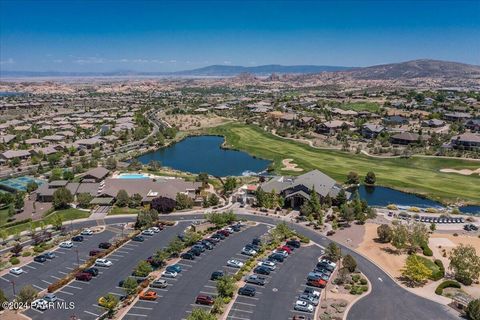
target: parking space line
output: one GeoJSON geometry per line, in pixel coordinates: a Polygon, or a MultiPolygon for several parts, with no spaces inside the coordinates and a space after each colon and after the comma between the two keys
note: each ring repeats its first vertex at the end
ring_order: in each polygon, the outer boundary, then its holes
{"type": "MultiPolygon", "coordinates": [[[[145,300],[141,300],[141,302],[152,303],[158,304],[158,301],[153,301],[145,300]]],[[[164,296],[158,295],[156,296],[161,298],[164,296]]]]}
{"type": "Polygon", "coordinates": [[[7,282],[9,282],[11,281],[4,278],[2,277],[4,276],[0,277],[0,279],[1,279],[7,282]]]}
{"type": "Polygon", "coordinates": [[[75,289],[82,290],[83,288],[70,285],[66,285],[65,287],[69,287],[75,289]]]}
{"type": "Polygon", "coordinates": [[[41,280],[41,281],[46,283],[50,285],[53,283],[51,282],[49,282],[45,280],[41,280]]]}
{"type": "Polygon", "coordinates": [[[204,294],[211,295],[217,295],[216,291],[215,293],[205,291],[201,291],[199,292],[204,294]]]}
{"type": "Polygon", "coordinates": [[[125,316],[134,316],[147,317],[147,315],[140,314],[130,313],[126,313],[125,316]]]}
{"type": "Polygon", "coordinates": [[[257,305],[253,304],[247,303],[237,301],[233,304],[239,304],[244,305],[251,306],[255,307],[257,305]]]}
{"type": "Polygon", "coordinates": [[[61,280],[61,278],[51,275],[49,276],[57,280],[61,280]]]}
{"type": "Polygon", "coordinates": [[[153,310],[153,308],[148,307],[144,307],[132,306],[132,308],[138,309],[149,310],[153,310]]]}
{"type": "Polygon", "coordinates": [[[122,296],[123,294],[113,292],[109,292],[109,294],[115,295],[118,296],[122,296]]]}
{"type": "Polygon", "coordinates": [[[58,273],[60,273],[64,275],[68,275],[68,273],[62,271],[58,271],[58,273]]]}
{"type": "Polygon", "coordinates": [[[73,295],[75,294],[66,291],[60,290],[56,291],[62,293],[69,295],[73,295]]]}
{"type": "Polygon", "coordinates": [[[86,310],[83,311],[86,313],[97,317],[101,316],[99,315],[94,313],[86,310]]]}
{"type": "Polygon", "coordinates": [[[236,311],[244,313],[253,313],[253,311],[249,311],[235,308],[231,308],[230,310],[236,311]]]}
{"type": "Polygon", "coordinates": [[[37,269],[34,267],[29,265],[25,265],[25,267],[27,267],[31,269],[37,269]]]}
{"type": "Polygon", "coordinates": [[[32,286],[40,290],[41,291],[45,290],[45,289],[41,287],[34,284],[32,284],[32,286]]]}
{"type": "Polygon", "coordinates": [[[113,256],[122,258],[125,256],[116,254],[111,254],[111,256],[113,256]]]}

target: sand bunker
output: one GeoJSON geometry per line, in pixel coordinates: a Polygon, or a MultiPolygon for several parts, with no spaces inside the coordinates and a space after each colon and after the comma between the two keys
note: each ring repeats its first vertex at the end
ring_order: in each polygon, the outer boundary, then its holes
{"type": "Polygon", "coordinates": [[[295,171],[298,172],[303,171],[303,169],[297,167],[297,164],[293,163],[293,159],[284,159],[282,162],[283,166],[284,166],[281,170],[295,171]]]}
{"type": "Polygon", "coordinates": [[[463,169],[459,170],[446,168],[445,169],[441,169],[440,171],[446,173],[455,173],[463,175],[467,175],[478,174],[480,175],[480,168],[479,168],[475,170],[467,169],[463,169]]]}

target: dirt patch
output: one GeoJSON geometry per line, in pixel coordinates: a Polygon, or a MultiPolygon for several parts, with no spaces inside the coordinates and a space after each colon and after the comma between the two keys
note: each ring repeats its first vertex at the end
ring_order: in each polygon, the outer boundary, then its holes
{"type": "Polygon", "coordinates": [[[441,172],[448,173],[454,173],[464,175],[469,175],[476,174],[480,175],[480,168],[479,168],[475,170],[467,169],[462,169],[458,170],[454,169],[447,168],[443,169],[440,169],[441,172]]]}
{"type": "Polygon", "coordinates": [[[303,171],[303,169],[298,167],[297,168],[297,164],[293,163],[293,159],[285,159],[281,161],[284,167],[280,170],[292,171],[299,172],[303,171]]]}
{"type": "Polygon", "coordinates": [[[196,130],[204,128],[214,127],[229,121],[227,118],[222,117],[212,114],[203,115],[201,114],[196,115],[192,114],[180,115],[182,114],[176,114],[174,115],[167,115],[161,116],[165,121],[172,125],[175,125],[178,129],[183,130],[196,130]]]}
{"type": "Polygon", "coordinates": [[[342,230],[339,229],[334,232],[336,233],[332,236],[330,238],[349,247],[358,248],[359,244],[363,242],[365,234],[365,225],[352,224],[351,226],[342,230]]]}

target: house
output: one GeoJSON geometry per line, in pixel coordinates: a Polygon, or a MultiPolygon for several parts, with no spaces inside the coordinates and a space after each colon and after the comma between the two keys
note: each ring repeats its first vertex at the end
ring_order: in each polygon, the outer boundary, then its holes
{"type": "Polygon", "coordinates": [[[315,118],[306,116],[299,118],[299,126],[303,127],[304,128],[310,127],[314,125],[315,123],[315,118]]]}
{"type": "Polygon", "coordinates": [[[25,143],[28,145],[34,146],[35,145],[39,145],[45,142],[44,140],[35,138],[32,138],[25,140],[25,143]]]}
{"type": "MultiPolygon", "coordinates": [[[[480,132],[480,119],[470,119],[465,122],[465,127],[473,132],[480,132]]],[[[0,136],[0,140],[1,142],[1,138],[0,136]]]]}
{"type": "Polygon", "coordinates": [[[31,155],[29,151],[25,150],[8,150],[0,154],[0,158],[4,159],[5,160],[11,160],[15,158],[24,159],[26,159],[30,157],[31,155]]]}
{"type": "Polygon", "coordinates": [[[42,202],[52,202],[54,192],[60,188],[65,188],[69,190],[73,196],[83,193],[87,193],[94,197],[98,194],[98,191],[100,187],[100,183],[85,183],[69,182],[65,180],[57,180],[41,186],[35,191],[37,201],[42,202]]]}
{"type": "MultiPolygon", "coordinates": [[[[336,198],[342,188],[335,180],[318,170],[314,170],[294,178],[281,176],[274,177],[270,180],[260,185],[261,189],[266,192],[270,192],[274,191],[284,197],[286,205],[295,208],[301,207],[305,201],[308,201],[313,191],[315,191],[319,197],[320,201],[323,202],[327,196],[331,197],[332,199],[336,198]]],[[[347,200],[352,195],[348,192],[346,192],[347,200]]]]}
{"type": "Polygon", "coordinates": [[[90,181],[99,182],[103,180],[108,176],[110,172],[108,169],[102,167],[99,167],[88,170],[81,178],[81,181],[86,181],[86,180],[90,181]]]}
{"type": "Polygon", "coordinates": [[[74,143],[74,145],[80,148],[93,149],[98,143],[99,145],[104,143],[104,141],[98,138],[92,138],[88,139],[84,139],[76,140],[74,143]]]}
{"type": "Polygon", "coordinates": [[[0,143],[7,144],[14,140],[16,137],[15,135],[7,134],[5,135],[1,135],[0,138],[0,143]]]}
{"type": "Polygon", "coordinates": [[[467,120],[471,118],[471,116],[469,113],[461,112],[455,112],[451,113],[448,113],[444,114],[443,118],[446,120],[451,121],[463,121],[467,120]]]}
{"type": "Polygon", "coordinates": [[[456,149],[460,149],[458,148],[469,150],[479,150],[480,148],[480,134],[472,133],[466,133],[452,137],[451,142],[451,146],[456,149]]]}
{"type": "Polygon", "coordinates": [[[396,126],[405,125],[409,123],[408,119],[402,116],[397,115],[393,115],[393,116],[384,117],[383,122],[385,125],[389,125],[396,126]]]}
{"type": "Polygon", "coordinates": [[[422,121],[421,125],[425,127],[429,127],[436,128],[442,127],[445,125],[445,121],[437,119],[429,119],[431,120],[422,121]]]}
{"type": "Polygon", "coordinates": [[[317,126],[315,131],[318,133],[328,135],[333,135],[338,132],[345,128],[347,128],[351,127],[351,124],[347,122],[339,120],[331,120],[333,121],[328,121],[320,124],[317,126]]]}
{"type": "Polygon", "coordinates": [[[361,132],[362,136],[368,139],[376,138],[379,134],[385,131],[387,129],[383,126],[381,125],[371,124],[367,124],[369,123],[362,125],[361,132]]]}
{"type": "Polygon", "coordinates": [[[393,144],[407,145],[411,144],[418,143],[423,140],[427,140],[429,136],[420,136],[420,135],[416,133],[407,132],[403,132],[394,135],[390,137],[390,142],[393,144]]]}

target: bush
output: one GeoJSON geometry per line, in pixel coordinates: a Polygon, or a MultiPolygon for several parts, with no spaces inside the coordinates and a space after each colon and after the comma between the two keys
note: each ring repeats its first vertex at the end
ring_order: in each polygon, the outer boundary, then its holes
{"type": "Polygon", "coordinates": [[[433,256],[433,252],[432,251],[426,243],[421,246],[423,253],[424,256],[433,256]]]}
{"type": "Polygon", "coordinates": [[[356,275],[352,275],[351,277],[354,283],[355,281],[355,283],[358,282],[360,279],[360,275],[354,274],[356,275]]]}
{"type": "Polygon", "coordinates": [[[22,253],[22,257],[26,257],[31,256],[32,252],[28,251],[26,251],[22,253]]]}
{"type": "Polygon", "coordinates": [[[362,278],[361,280],[360,278],[360,284],[363,285],[367,285],[367,283],[368,283],[366,279],[362,278]]]}
{"type": "Polygon", "coordinates": [[[451,280],[447,280],[438,285],[436,289],[435,288],[435,293],[438,295],[442,295],[444,287],[445,288],[461,288],[461,284],[456,281],[451,280]]]}
{"type": "Polygon", "coordinates": [[[14,257],[10,258],[9,262],[13,265],[16,265],[20,263],[20,261],[17,257],[14,257]]]}
{"type": "Polygon", "coordinates": [[[480,299],[475,299],[477,300],[472,300],[468,305],[466,309],[466,314],[468,319],[473,320],[480,320],[480,299]]]}
{"type": "Polygon", "coordinates": [[[434,281],[437,281],[441,279],[445,276],[445,270],[442,261],[438,259],[437,259],[433,262],[438,266],[438,270],[434,271],[433,272],[430,278],[434,281]]]}

